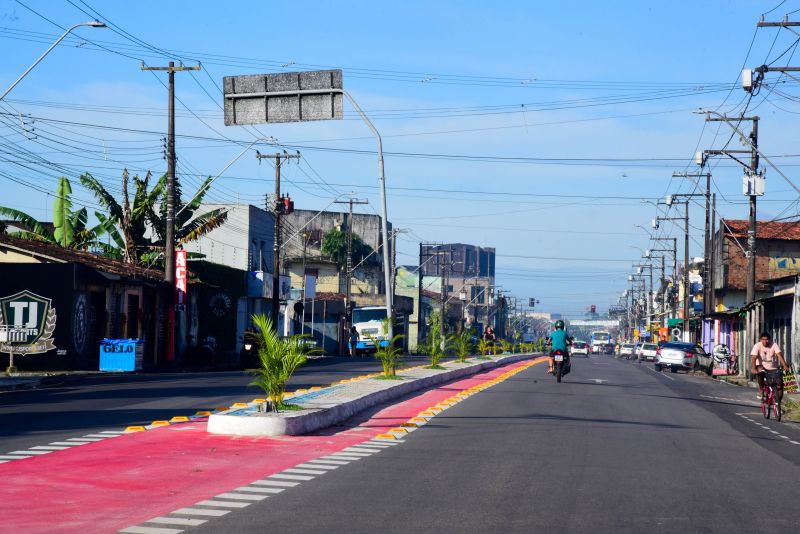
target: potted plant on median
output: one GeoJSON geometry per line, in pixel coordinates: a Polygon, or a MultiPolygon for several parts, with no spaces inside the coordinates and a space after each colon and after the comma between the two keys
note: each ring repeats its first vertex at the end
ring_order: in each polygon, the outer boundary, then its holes
{"type": "Polygon", "coordinates": [[[305,336],[294,335],[287,338],[281,338],[276,331],[271,320],[263,314],[254,314],[251,319],[257,330],[250,335],[257,345],[260,366],[247,372],[256,377],[249,385],[260,387],[266,395],[268,408],[277,411],[282,408],[286,408],[284,401],[286,383],[297,368],[304,364],[307,360],[307,355],[318,351],[310,347],[305,336]]]}

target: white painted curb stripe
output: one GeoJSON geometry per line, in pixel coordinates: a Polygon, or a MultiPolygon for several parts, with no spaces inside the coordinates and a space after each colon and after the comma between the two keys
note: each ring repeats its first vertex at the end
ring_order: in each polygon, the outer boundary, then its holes
{"type": "Polygon", "coordinates": [[[51,442],[50,445],[69,446],[71,447],[81,445],[89,442],[72,442],[62,441],[58,441],[56,442],[51,442]]]}
{"type": "Polygon", "coordinates": [[[237,488],[232,491],[239,492],[246,492],[265,494],[277,494],[286,490],[283,488],[278,488],[258,486],[244,486],[237,488]]]}
{"type": "Polygon", "coordinates": [[[138,534],[177,534],[183,532],[183,529],[162,528],[158,527],[134,526],[123,529],[117,532],[123,533],[138,534]]]}
{"type": "Polygon", "coordinates": [[[289,487],[293,487],[299,485],[299,482],[294,482],[275,480],[270,480],[266,479],[264,480],[259,480],[251,483],[250,485],[275,486],[288,488],[289,487]]]}
{"type": "Polygon", "coordinates": [[[270,475],[270,479],[280,479],[300,481],[305,481],[312,480],[315,478],[312,476],[296,475],[286,474],[282,474],[278,474],[270,475]]]}
{"type": "Polygon", "coordinates": [[[321,475],[326,473],[328,471],[322,470],[300,469],[294,468],[284,469],[283,473],[287,473],[303,475],[321,475]]]}
{"type": "Polygon", "coordinates": [[[12,451],[7,454],[12,455],[40,455],[47,454],[52,452],[54,452],[49,450],[43,451],[24,450],[22,451],[12,451]]]}
{"type": "Polygon", "coordinates": [[[65,450],[70,448],[72,447],[66,446],[35,446],[30,448],[30,450],[48,450],[52,451],[59,450],[65,450]]]}
{"type": "Polygon", "coordinates": [[[5,460],[15,460],[19,459],[30,458],[30,456],[24,455],[26,456],[20,455],[0,455],[0,459],[5,460]]]}
{"type": "Polygon", "coordinates": [[[368,454],[374,454],[376,451],[372,449],[367,448],[349,447],[344,449],[340,452],[354,453],[368,454]]]}
{"type": "Polygon", "coordinates": [[[180,508],[182,509],[175,510],[169,513],[175,514],[190,515],[219,517],[228,514],[230,510],[202,509],[203,508],[180,508]]]}
{"type": "Polygon", "coordinates": [[[333,465],[316,464],[308,463],[298,464],[295,468],[306,469],[319,469],[332,470],[336,469],[341,466],[333,465]]]}
{"type": "Polygon", "coordinates": [[[351,462],[347,461],[331,460],[316,459],[314,460],[309,460],[308,463],[310,464],[322,466],[325,465],[331,465],[340,466],[349,464],[351,462]]]}
{"type": "Polygon", "coordinates": [[[206,500],[198,502],[193,506],[208,506],[224,508],[226,507],[235,508],[243,508],[248,506],[253,503],[247,502],[226,501],[214,500],[206,500]]]}
{"type": "Polygon", "coordinates": [[[208,521],[204,519],[179,518],[169,517],[163,517],[163,516],[147,520],[146,523],[167,524],[185,526],[198,526],[208,521]]]}
{"type": "Polygon", "coordinates": [[[241,493],[234,493],[230,492],[228,493],[223,493],[215,496],[215,498],[224,499],[238,500],[253,501],[258,501],[266,499],[268,495],[247,494],[241,493]]]}

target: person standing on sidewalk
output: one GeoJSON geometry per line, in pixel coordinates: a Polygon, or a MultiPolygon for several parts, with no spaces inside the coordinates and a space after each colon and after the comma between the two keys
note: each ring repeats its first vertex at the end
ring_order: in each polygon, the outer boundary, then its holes
{"type": "MultiPolygon", "coordinates": [[[[765,382],[765,373],[774,373],[781,368],[786,371],[790,369],[784,357],[778,344],[771,341],[771,337],[769,333],[763,332],[760,336],[759,342],[754,345],[750,353],[751,359],[751,372],[756,375],[759,387],[759,395],[763,394],[765,382]]],[[[783,390],[783,383],[782,376],[778,372],[777,383],[777,395],[778,403],[782,402],[783,390]]]]}
{"type": "Polygon", "coordinates": [[[351,357],[357,357],[357,347],[360,336],[355,326],[352,326],[350,330],[350,337],[349,341],[350,343],[350,347],[351,357]]]}

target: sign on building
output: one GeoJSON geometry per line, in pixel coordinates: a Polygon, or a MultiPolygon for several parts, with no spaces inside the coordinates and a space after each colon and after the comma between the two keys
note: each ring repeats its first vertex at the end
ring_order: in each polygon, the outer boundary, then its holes
{"type": "Polygon", "coordinates": [[[341,119],[343,115],[342,71],[338,69],[316,71],[252,75],[228,76],[223,78],[224,106],[224,122],[226,126],[341,119]]]}
{"type": "Polygon", "coordinates": [[[55,309],[51,304],[51,300],[26,290],[0,299],[0,352],[15,354],[29,354],[44,353],[56,348],[54,344],[53,336],[55,331],[57,318],[55,309]]]}
{"type": "Polygon", "coordinates": [[[186,303],[187,283],[187,252],[184,250],[175,250],[175,264],[176,306],[176,310],[182,311],[185,310],[186,303]]]}

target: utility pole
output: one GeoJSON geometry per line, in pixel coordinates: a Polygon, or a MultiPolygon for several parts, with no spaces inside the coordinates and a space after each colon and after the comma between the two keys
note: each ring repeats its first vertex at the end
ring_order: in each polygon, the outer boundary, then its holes
{"type": "MultiPolygon", "coordinates": [[[[708,288],[710,254],[711,214],[711,173],[672,173],[673,177],[699,178],[706,177],[706,186],[704,195],[705,199],[705,215],[704,238],[704,250],[703,283],[703,313],[706,314],[710,312],[708,305],[710,299],[708,288]]],[[[706,163],[701,158],[701,164],[706,163]]]]}
{"type": "Polygon", "coordinates": [[[712,312],[716,311],[715,292],[715,281],[716,275],[714,270],[716,263],[716,194],[712,194],[712,202],[711,241],[709,279],[709,304],[712,312]]]}
{"type": "Polygon", "coordinates": [[[279,327],[280,297],[280,266],[281,230],[281,216],[284,211],[280,188],[281,168],[283,161],[292,159],[299,160],[300,156],[299,152],[295,154],[290,154],[286,152],[266,155],[257,151],[256,157],[259,161],[265,158],[270,159],[274,158],[276,171],[275,180],[274,221],[273,267],[273,278],[271,315],[277,332],[281,332],[279,327]]]}
{"type": "Polygon", "coordinates": [[[348,233],[347,240],[347,256],[345,269],[346,281],[346,295],[345,302],[346,308],[345,312],[346,316],[346,325],[349,332],[351,324],[352,303],[351,302],[351,289],[353,265],[352,256],[353,224],[353,204],[368,204],[368,200],[354,199],[352,197],[345,201],[336,200],[335,203],[340,204],[349,204],[349,209],[347,223],[347,229],[348,233]]]}
{"type": "Polygon", "coordinates": [[[166,303],[168,316],[166,352],[166,360],[171,362],[175,360],[175,266],[175,170],[176,164],[175,141],[175,111],[174,72],[179,71],[201,71],[200,65],[189,67],[181,65],[175,66],[174,61],[170,61],[166,67],[147,67],[143,61],[140,67],[142,71],[168,71],[168,115],[167,152],[166,217],[165,242],[164,254],[165,262],[164,279],[168,286],[166,303]]]}
{"type": "Polygon", "coordinates": [[[748,117],[706,116],[706,122],[732,122],[751,121],[753,125],[750,135],[750,150],[705,150],[703,154],[714,155],[726,155],[744,166],[750,175],[751,185],[749,193],[749,224],[748,228],[747,273],[746,303],[754,302],[755,298],[756,262],[757,202],[756,188],[752,182],[758,175],[759,156],[758,147],[758,116],[748,117]],[[751,159],[749,165],[735,156],[734,154],[749,154],[751,159]]]}
{"type": "Polygon", "coordinates": [[[690,341],[689,334],[690,323],[688,306],[690,289],[689,284],[689,202],[687,199],[684,205],[685,209],[684,218],[684,227],[685,231],[684,240],[684,268],[683,273],[684,285],[683,308],[683,335],[685,341],[690,341]]]}

